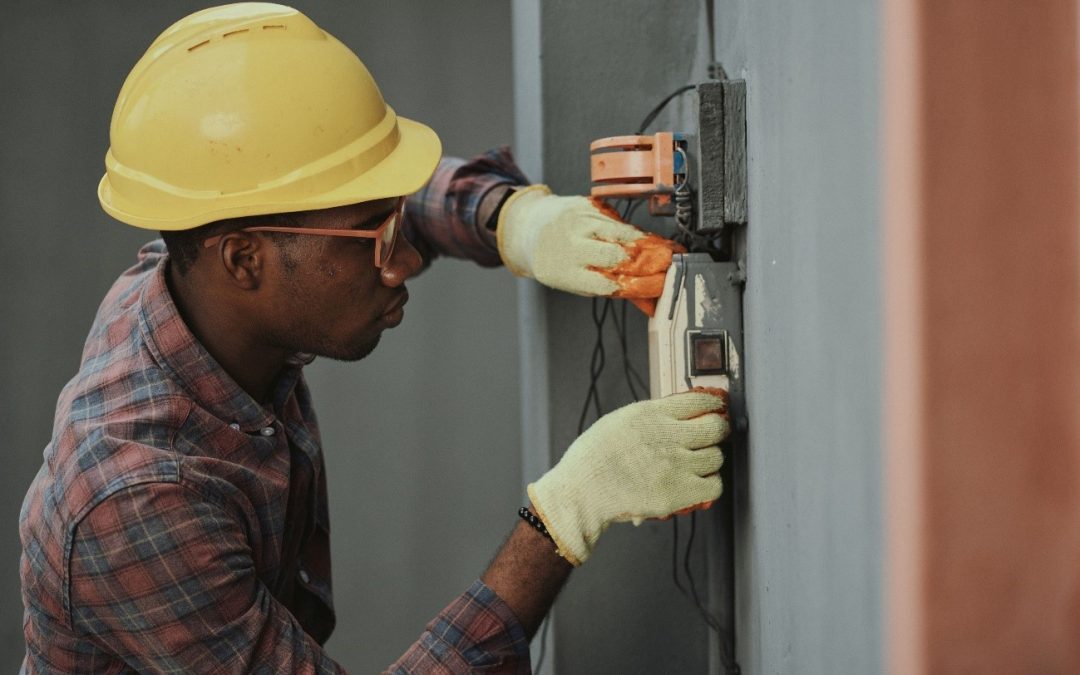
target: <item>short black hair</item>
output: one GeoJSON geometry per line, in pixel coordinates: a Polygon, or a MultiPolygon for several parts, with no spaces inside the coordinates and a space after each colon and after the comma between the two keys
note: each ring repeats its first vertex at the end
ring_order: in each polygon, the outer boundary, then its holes
{"type": "MultiPolygon", "coordinates": [[[[219,220],[192,229],[173,231],[162,231],[161,235],[170,256],[170,262],[182,276],[188,272],[199,256],[205,240],[213,236],[225,234],[250,227],[263,226],[301,227],[300,216],[302,212],[246,216],[219,220]]],[[[285,233],[269,233],[277,244],[286,240],[290,240],[296,236],[285,233]]]]}

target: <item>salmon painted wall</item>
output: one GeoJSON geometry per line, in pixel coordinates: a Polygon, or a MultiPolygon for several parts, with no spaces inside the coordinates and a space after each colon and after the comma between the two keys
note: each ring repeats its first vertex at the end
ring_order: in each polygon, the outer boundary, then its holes
{"type": "Polygon", "coordinates": [[[1080,376],[1080,226],[1078,222],[1078,127],[1077,8],[1075,2],[1016,3],[886,0],[883,25],[885,98],[883,140],[885,149],[886,353],[886,430],[888,510],[888,662],[892,673],[983,672],[1080,672],[1080,376]]]}

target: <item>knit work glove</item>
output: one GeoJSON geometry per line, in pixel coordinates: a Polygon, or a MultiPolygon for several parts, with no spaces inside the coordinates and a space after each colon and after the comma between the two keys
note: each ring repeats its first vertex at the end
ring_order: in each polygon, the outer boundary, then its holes
{"type": "Polygon", "coordinates": [[[517,192],[508,199],[500,211],[497,229],[498,248],[504,264],[516,275],[530,277],[550,287],[580,295],[624,297],[630,299],[650,316],[655,310],[655,300],[662,292],[664,279],[674,252],[686,252],[681,245],[624,223],[615,211],[602,200],[577,196],[565,197],[555,196],[545,185],[534,185],[517,192]]]}
{"type": "Polygon", "coordinates": [[[613,522],[632,521],[637,525],[647,518],[663,518],[719,498],[722,486],[718,472],[724,458],[717,444],[729,434],[725,397],[694,390],[660,399],[634,403],[603,416],[572,444],[558,464],[527,489],[532,505],[552,536],[560,554],[576,566],[588,559],[598,537],[613,522]]]}

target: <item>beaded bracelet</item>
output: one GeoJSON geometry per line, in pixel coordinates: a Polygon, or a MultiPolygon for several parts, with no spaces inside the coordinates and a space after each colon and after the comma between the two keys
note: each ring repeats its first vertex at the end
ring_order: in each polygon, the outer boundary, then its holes
{"type": "Polygon", "coordinates": [[[518,515],[544,536],[553,542],[554,540],[541,519],[530,511],[527,507],[523,506],[518,509],[518,515]]]}

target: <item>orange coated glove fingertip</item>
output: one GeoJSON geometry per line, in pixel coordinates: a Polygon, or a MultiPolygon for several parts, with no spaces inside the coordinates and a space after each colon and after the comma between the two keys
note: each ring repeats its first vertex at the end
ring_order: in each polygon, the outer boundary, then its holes
{"type": "Polygon", "coordinates": [[[683,515],[688,514],[694,511],[701,510],[707,510],[712,507],[716,500],[710,500],[705,502],[700,503],[679,511],[677,511],[675,515],[683,515]]]}
{"type": "Polygon", "coordinates": [[[664,281],[666,275],[661,273],[644,276],[639,276],[628,274],[604,274],[620,287],[613,293],[613,297],[636,298],[657,298],[662,294],[664,281]]]}
{"type": "Polygon", "coordinates": [[[601,198],[593,196],[590,196],[588,199],[593,206],[602,214],[619,222],[624,223],[626,222],[616,210],[611,205],[601,198]]]}
{"type": "Polygon", "coordinates": [[[686,515],[699,510],[708,510],[715,503],[715,499],[709,501],[700,503],[674,512],[666,516],[654,519],[657,520],[666,521],[678,516],[686,515]]]}
{"type": "Polygon", "coordinates": [[[729,401],[729,392],[723,388],[715,387],[695,386],[690,391],[707,393],[723,399],[724,403],[724,408],[717,411],[718,412],[726,412],[729,401]]]}

